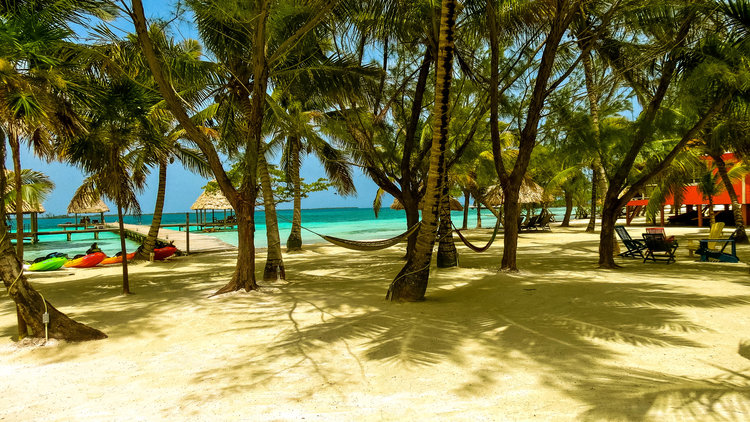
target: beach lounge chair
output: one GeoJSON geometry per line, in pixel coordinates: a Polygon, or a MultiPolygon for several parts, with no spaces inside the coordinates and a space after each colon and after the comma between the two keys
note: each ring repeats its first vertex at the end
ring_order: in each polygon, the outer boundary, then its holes
{"type": "Polygon", "coordinates": [[[626,251],[619,254],[619,256],[626,257],[637,258],[644,258],[642,251],[646,249],[646,246],[644,242],[638,239],[632,239],[624,226],[618,225],[620,226],[615,226],[615,230],[618,236],[624,245],[627,249],[626,251]]]}
{"type": "Polygon", "coordinates": [[[701,256],[700,261],[705,262],[710,261],[727,262],[736,263],[740,261],[736,254],[736,246],[735,238],[737,234],[737,229],[726,239],[701,239],[699,242],[699,248],[694,252],[701,256]],[[721,249],[715,249],[710,246],[713,245],[722,245],[721,249]],[[731,244],[730,252],[726,252],[727,246],[731,244]]]}
{"type": "Polygon", "coordinates": [[[536,215],[531,217],[523,224],[520,227],[521,230],[531,230],[536,226],[539,221],[541,217],[541,215],[536,215]]]}
{"type": "Polygon", "coordinates": [[[551,213],[547,212],[547,213],[542,214],[541,218],[540,218],[535,227],[534,230],[551,231],[549,224],[553,216],[551,213]]]}
{"type": "Polygon", "coordinates": [[[660,234],[664,236],[666,240],[670,241],[674,240],[674,236],[666,236],[665,229],[662,227],[656,227],[654,228],[646,228],[646,233],[656,234],[660,234]]]}
{"type": "Polygon", "coordinates": [[[664,261],[668,264],[675,261],[675,252],[678,246],[677,242],[673,240],[667,240],[662,233],[644,233],[643,238],[646,245],[646,252],[644,255],[644,264],[647,260],[658,261],[664,261]]]}

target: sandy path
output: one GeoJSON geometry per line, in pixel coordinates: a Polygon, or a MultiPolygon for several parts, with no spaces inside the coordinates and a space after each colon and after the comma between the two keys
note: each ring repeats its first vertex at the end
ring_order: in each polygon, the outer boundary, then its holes
{"type": "MultiPolygon", "coordinates": [[[[680,247],[677,264],[643,264],[635,260],[617,260],[626,267],[616,271],[595,269],[598,236],[576,227],[521,235],[518,274],[497,273],[501,242],[484,254],[474,254],[461,246],[461,268],[433,270],[426,303],[390,304],[383,300],[388,285],[401,266],[402,248],[367,254],[326,246],[309,247],[305,252],[285,256],[290,281],[267,284],[260,292],[238,293],[207,299],[232,274],[234,254],[224,253],[179,257],[167,263],[147,263],[131,266],[133,296],[119,296],[117,268],[89,269],[33,276],[32,283],[63,311],[108,333],[108,340],[75,344],[58,343],[42,347],[20,346],[13,342],[15,315],[10,300],[0,304],[0,352],[0,387],[5,394],[0,420],[409,420],[747,420],[750,416],[750,362],[738,353],[739,342],[750,338],[750,277],[746,264],[699,263],[688,259],[685,247],[680,247]]],[[[680,239],[699,236],[697,229],[666,229],[680,239]]],[[[750,262],[750,247],[738,249],[743,262],[750,262]]],[[[485,239],[491,230],[469,233],[471,239],[485,239]]]]}

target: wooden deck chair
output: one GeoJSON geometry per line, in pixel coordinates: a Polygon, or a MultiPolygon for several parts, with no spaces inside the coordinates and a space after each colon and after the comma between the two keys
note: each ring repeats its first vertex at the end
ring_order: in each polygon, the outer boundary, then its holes
{"type": "Polygon", "coordinates": [[[670,241],[674,240],[674,236],[667,236],[663,227],[656,227],[652,228],[646,228],[646,233],[656,234],[660,234],[663,235],[666,240],[670,241]]]}
{"type": "Polygon", "coordinates": [[[536,226],[541,217],[541,215],[536,215],[531,217],[523,224],[520,227],[521,230],[530,230],[536,226]]]}
{"type": "MultiPolygon", "coordinates": [[[[723,235],[723,229],[726,223],[722,222],[715,222],[711,227],[709,234],[709,239],[722,239],[723,235]]],[[[708,242],[706,247],[710,250],[715,251],[719,248],[719,242],[708,242]]]]}
{"type": "Polygon", "coordinates": [[[620,225],[614,227],[617,234],[627,250],[619,254],[619,256],[626,257],[637,258],[644,258],[642,251],[646,249],[646,245],[643,241],[636,239],[632,239],[624,226],[620,225]]]}
{"type": "Polygon", "coordinates": [[[647,260],[658,261],[664,261],[668,264],[675,261],[675,252],[678,246],[677,242],[673,240],[667,240],[662,233],[644,233],[643,238],[646,245],[646,252],[644,256],[644,264],[647,260]]]}
{"type": "Polygon", "coordinates": [[[695,252],[701,256],[700,262],[712,261],[717,262],[725,262],[736,263],[740,261],[736,254],[736,245],[735,238],[739,230],[735,230],[728,239],[703,239],[699,241],[699,248],[695,252]],[[724,245],[718,250],[709,248],[711,244],[719,244],[724,245]],[[726,252],[727,246],[731,244],[730,252],[726,252]]]}

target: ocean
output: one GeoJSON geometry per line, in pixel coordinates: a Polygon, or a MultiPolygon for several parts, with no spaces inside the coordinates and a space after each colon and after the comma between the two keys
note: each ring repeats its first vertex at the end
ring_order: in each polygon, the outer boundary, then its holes
{"type": "MultiPolygon", "coordinates": [[[[376,219],[372,208],[323,208],[323,209],[302,209],[302,232],[303,244],[322,243],[323,239],[304,228],[326,235],[355,240],[385,239],[398,235],[406,230],[406,218],[403,210],[382,209],[376,219]]],[[[95,240],[107,255],[113,255],[120,250],[119,236],[113,233],[101,232],[97,241],[92,233],[73,234],[71,241],[67,241],[65,234],[41,236],[38,244],[32,244],[27,240],[24,247],[24,259],[29,260],[55,252],[67,253],[69,256],[84,253],[95,240]]],[[[277,210],[281,240],[284,245],[291,230],[292,210],[277,210]]],[[[257,211],[255,216],[256,220],[256,231],[255,242],[257,248],[267,246],[266,237],[265,215],[263,211],[257,211]]],[[[61,230],[59,224],[74,222],[73,216],[65,218],[39,218],[39,230],[61,230]]],[[[234,245],[238,243],[236,230],[221,230],[208,234],[234,245]]],[[[139,216],[125,215],[124,222],[130,224],[151,225],[152,214],[143,214],[139,216]]],[[[164,213],[162,219],[162,224],[186,223],[186,213],[164,213]]],[[[495,218],[490,211],[482,209],[482,226],[486,228],[494,227],[495,218]]],[[[460,227],[463,220],[463,211],[452,211],[452,218],[455,225],[460,227]]],[[[477,214],[475,209],[470,209],[468,227],[472,228],[476,227],[477,214]]],[[[559,222],[562,218],[565,208],[550,208],[559,222]]],[[[207,216],[208,220],[224,218],[224,211],[213,213],[208,212],[207,216]]],[[[127,239],[126,244],[128,251],[133,251],[140,245],[127,239]]],[[[105,215],[105,221],[112,222],[117,220],[116,215],[105,215]]],[[[196,222],[196,213],[190,213],[191,224],[196,222]]],[[[90,219],[98,219],[100,215],[91,215],[90,219]]],[[[190,231],[200,232],[196,227],[190,231]]],[[[10,222],[15,227],[15,218],[10,222]]],[[[25,223],[28,231],[28,219],[25,223]]]]}

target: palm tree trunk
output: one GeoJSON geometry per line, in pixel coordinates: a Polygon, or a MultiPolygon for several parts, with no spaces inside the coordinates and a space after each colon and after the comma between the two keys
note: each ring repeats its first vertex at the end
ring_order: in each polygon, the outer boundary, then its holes
{"type": "MultiPolygon", "coordinates": [[[[407,229],[418,223],[420,217],[418,200],[405,188],[402,192],[402,196],[401,200],[405,213],[407,221],[407,229]]],[[[418,232],[415,232],[407,238],[407,245],[405,257],[408,260],[415,250],[418,232]]]]}
{"type": "Polygon", "coordinates": [[[736,230],[738,231],[735,237],[737,243],[748,243],[748,237],[746,233],[742,213],[742,209],[735,191],[728,175],[726,164],[720,154],[712,154],[712,158],[717,168],[725,188],[730,197],[736,230]]]}
{"type": "Polygon", "coordinates": [[[266,160],[262,153],[258,157],[258,171],[260,179],[263,196],[267,238],[267,254],[266,263],[264,269],[263,280],[270,280],[285,279],[285,271],[281,249],[280,234],[279,236],[278,222],[270,177],[266,160]]]}
{"type": "Polygon", "coordinates": [[[395,301],[419,301],[424,299],[429,277],[430,266],[437,228],[441,188],[440,184],[444,182],[445,164],[445,154],[450,116],[450,89],[452,79],[455,23],[458,12],[456,0],[442,0],[438,55],[436,63],[436,81],[433,117],[433,133],[422,215],[422,224],[418,231],[415,250],[390,286],[386,298],[395,301]]]}
{"type": "Polygon", "coordinates": [[[477,213],[477,217],[476,228],[482,228],[481,212],[481,208],[482,206],[481,202],[477,199],[476,201],[477,213]]]}
{"type": "MultiPolygon", "coordinates": [[[[43,337],[47,333],[48,337],[69,341],[82,341],[107,338],[105,334],[100,331],[77,322],[71,319],[56,309],[39,294],[28,282],[22,271],[21,262],[15,254],[8,237],[8,233],[4,224],[0,224],[0,275],[10,297],[15,302],[19,321],[19,328],[25,336],[30,329],[32,337],[43,337]],[[43,318],[45,311],[49,316],[49,322],[46,333],[43,318]]],[[[6,192],[7,182],[5,174],[5,162],[6,152],[4,139],[0,130],[0,192],[6,192]]],[[[5,208],[0,206],[0,223],[5,221],[5,208]]]]}
{"type": "Polygon", "coordinates": [[[587,232],[591,232],[595,231],[597,206],[597,199],[598,177],[598,173],[592,164],[591,168],[592,170],[592,181],[591,185],[592,189],[591,202],[591,206],[590,211],[591,213],[589,222],[585,231],[587,232]]]}
{"type": "Polygon", "coordinates": [[[450,198],[448,190],[447,176],[443,180],[442,197],[440,204],[440,218],[438,234],[439,242],[436,262],[438,268],[446,268],[453,267],[458,265],[458,255],[452,233],[453,231],[452,226],[450,204],[450,198]]]}
{"type": "MultiPolygon", "coordinates": [[[[147,237],[143,243],[143,247],[138,252],[135,259],[148,259],[151,253],[153,253],[160,228],[162,217],[165,198],[167,169],[167,160],[166,157],[161,159],[159,164],[158,183],[157,197],[152,220],[147,237]]],[[[189,230],[188,226],[185,230],[189,230]]]]}
{"type": "Polygon", "coordinates": [[[614,235],[614,228],[619,211],[619,207],[617,201],[607,197],[602,208],[600,231],[599,258],[599,268],[606,268],[611,269],[620,267],[614,261],[614,244],[615,240],[614,235]]]}
{"type": "Polygon", "coordinates": [[[468,191],[464,191],[464,206],[463,215],[462,230],[466,230],[468,227],[469,205],[470,207],[470,194],[468,191]]]}
{"type": "Polygon", "coordinates": [[[213,296],[236,291],[242,289],[248,292],[252,290],[257,290],[258,287],[255,276],[255,257],[254,234],[255,230],[254,215],[255,193],[252,189],[248,192],[241,193],[241,200],[235,210],[235,214],[237,219],[238,235],[238,250],[237,263],[232,278],[227,284],[212,295],[213,296]]]}
{"type": "Polygon", "coordinates": [[[566,209],[565,213],[564,218],[561,224],[561,227],[570,227],[570,221],[573,207],[572,194],[569,190],[564,190],[564,194],[566,209]]]}
{"type": "Polygon", "coordinates": [[[118,200],[117,206],[120,241],[122,261],[122,278],[123,293],[124,295],[131,294],[129,286],[128,268],[128,264],[126,246],[126,239],[124,226],[122,206],[120,205],[120,201],[118,200]]]}
{"type": "Polygon", "coordinates": [[[287,240],[287,251],[300,251],[302,248],[301,225],[301,192],[299,168],[300,159],[299,144],[299,139],[295,137],[291,137],[286,141],[290,143],[290,154],[288,167],[293,189],[293,213],[292,224],[290,234],[287,240]]]}
{"type": "Polygon", "coordinates": [[[23,187],[22,182],[20,154],[20,144],[17,132],[11,129],[10,133],[9,142],[11,149],[14,172],[14,186],[16,193],[15,207],[16,223],[16,255],[21,262],[23,262],[24,248],[23,240],[24,236],[23,223],[23,208],[24,204],[22,191],[23,187]]]}
{"type": "Polygon", "coordinates": [[[716,223],[714,208],[714,205],[713,196],[710,195],[708,196],[709,208],[708,207],[709,212],[710,224],[713,225],[716,223]]]}

